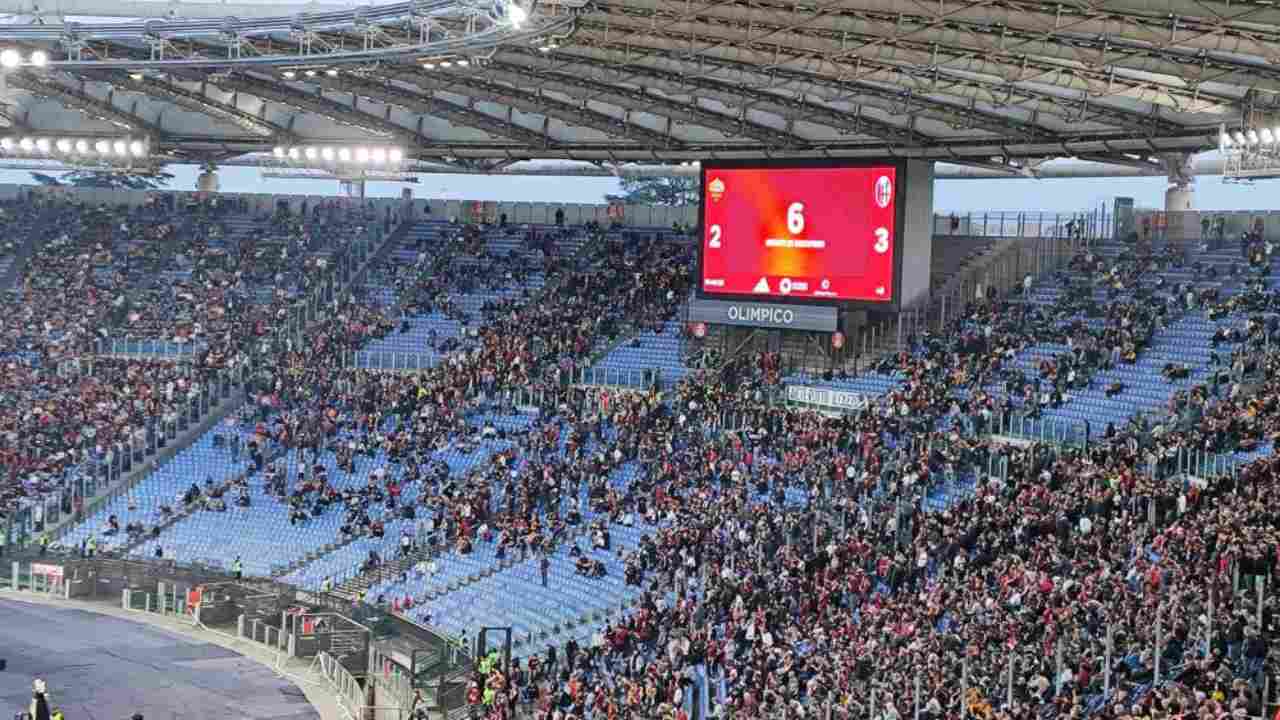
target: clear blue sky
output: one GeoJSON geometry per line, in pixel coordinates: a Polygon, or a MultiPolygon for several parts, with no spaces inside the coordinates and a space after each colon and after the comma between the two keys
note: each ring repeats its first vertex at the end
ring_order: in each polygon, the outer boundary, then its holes
{"type": "MultiPolygon", "coordinates": [[[[1069,212],[1095,208],[1120,196],[1134,197],[1137,207],[1162,208],[1166,182],[1164,178],[1145,178],[942,180],[935,187],[935,211],[1030,210],[1069,212]]],[[[383,182],[368,184],[369,196],[398,196],[403,187],[412,187],[417,198],[600,203],[604,194],[617,191],[617,180],[610,178],[543,177],[511,177],[423,175],[417,184],[383,182]]],[[[1196,183],[1196,208],[1214,210],[1280,210],[1280,193],[1275,192],[1278,186],[1262,182],[1249,186],[1224,184],[1220,177],[1199,177],[1196,183]]],[[[338,182],[327,180],[265,179],[256,168],[233,167],[219,170],[222,191],[330,195],[337,194],[338,182]]],[[[191,166],[172,166],[168,169],[175,174],[172,189],[194,189],[198,168],[191,166]]],[[[29,172],[0,169],[0,183],[30,183],[29,172]]]]}

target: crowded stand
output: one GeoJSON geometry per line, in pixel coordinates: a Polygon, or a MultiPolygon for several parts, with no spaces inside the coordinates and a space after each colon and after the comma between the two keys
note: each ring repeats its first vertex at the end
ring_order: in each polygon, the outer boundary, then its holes
{"type": "MultiPolygon", "coordinates": [[[[1151,718],[1269,717],[1276,615],[1271,583],[1280,547],[1274,499],[1280,488],[1280,360],[1270,246],[1250,237],[1240,251],[1136,240],[1090,243],[1061,268],[1005,292],[989,289],[943,327],[918,335],[849,377],[805,378],[868,393],[860,411],[833,415],[776,403],[778,387],[793,380],[778,352],[744,353],[696,370],[683,361],[679,312],[691,290],[692,251],[679,234],[651,238],[593,228],[509,227],[420,220],[405,223],[361,282],[344,291],[298,335],[255,354],[245,404],[58,539],[68,549],[205,562],[367,602],[459,638],[496,625],[514,630],[516,663],[509,669],[482,655],[467,687],[471,717],[571,718],[1151,718]],[[635,388],[583,385],[592,366],[650,374],[635,388]],[[359,358],[387,352],[428,355],[412,372],[380,372],[359,358]],[[1014,437],[1014,419],[1070,427],[1047,444],[1014,437]],[[1187,452],[1223,455],[1222,471],[1187,472],[1187,452]]],[[[104,219],[98,209],[58,207],[63,228],[31,257],[20,302],[4,317],[7,351],[34,353],[41,363],[11,359],[2,384],[7,498],[52,490],[75,468],[199,393],[213,353],[238,366],[292,300],[312,289],[326,252],[340,252],[358,227],[338,211],[192,224],[153,208],[104,219]],[[99,327],[206,345],[204,361],[94,358],[92,372],[49,372],[69,361],[82,366],[99,327]]]]}
{"type": "Polygon", "coordinates": [[[171,440],[230,394],[230,383],[246,376],[254,341],[268,340],[296,301],[343,261],[364,231],[360,224],[376,222],[372,209],[321,204],[301,218],[278,208],[273,215],[252,216],[244,204],[190,202],[176,208],[172,196],[159,196],[136,206],[87,205],[70,196],[32,196],[3,209],[16,239],[34,246],[13,292],[3,296],[2,338],[5,372],[0,379],[0,428],[3,439],[3,510],[8,516],[21,505],[34,505],[36,530],[44,526],[46,516],[78,512],[84,500],[171,440]],[[191,346],[188,359],[163,348],[191,346]],[[162,343],[115,341],[137,337],[166,340],[162,343]]]}

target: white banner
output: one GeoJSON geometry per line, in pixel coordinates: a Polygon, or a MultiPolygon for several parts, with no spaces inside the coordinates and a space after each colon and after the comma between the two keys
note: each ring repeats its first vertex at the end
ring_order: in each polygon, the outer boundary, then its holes
{"type": "Polygon", "coordinates": [[[63,567],[59,565],[55,565],[38,563],[31,563],[31,575],[40,575],[59,580],[62,580],[64,576],[63,567]]]}
{"type": "Polygon", "coordinates": [[[867,407],[872,399],[862,393],[798,385],[787,385],[787,397],[790,402],[821,406],[828,408],[845,411],[856,411],[867,407]]]}

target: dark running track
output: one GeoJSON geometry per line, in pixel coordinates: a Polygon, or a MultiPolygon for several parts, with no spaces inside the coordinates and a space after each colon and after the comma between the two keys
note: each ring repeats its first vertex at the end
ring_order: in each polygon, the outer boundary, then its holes
{"type": "Polygon", "coordinates": [[[68,720],[128,720],[134,712],[142,712],[147,720],[318,720],[319,716],[296,685],[275,675],[270,669],[229,650],[151,626],[76,609],[45,606],[0,597],[0,657],[7,660],[7,670],[0,673],[0,720],[7,720],[28,707],[33,678],[45,678],[53,706],[62,708],[68,720]]]}

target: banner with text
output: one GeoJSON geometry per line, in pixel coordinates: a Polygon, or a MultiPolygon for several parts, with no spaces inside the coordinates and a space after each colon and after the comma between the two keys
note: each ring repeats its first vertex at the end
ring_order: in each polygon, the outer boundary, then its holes
{"type": "Polygon", "coordinates": [[[835,307],[760,303],[750,303],[694,299],[690,301],[688,321],[693,322],[767,328],[827,332],[834,332],[837,328],[837,311],[835,307]]]}
{"type": "Polygon", "coordinates": [[[862,393],[824,388],[818,388],[800,385],[787,385],[787,397],[790,402],[818,406],[830,409],[844,411],[856,411],[866,408],[872,400],[862,393]]]}

